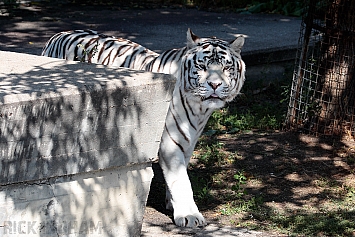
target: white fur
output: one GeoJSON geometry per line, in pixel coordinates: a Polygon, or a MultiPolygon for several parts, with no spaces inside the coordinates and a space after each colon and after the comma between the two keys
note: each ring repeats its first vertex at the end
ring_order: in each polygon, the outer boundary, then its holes
{"type": "MultiPolygon", "coordinates": [[[[179,68],[176,73],[177,81],[167,115],[159,151],[159,162],[164,174],[167,186],[166,195],[166,207],[173,210],[175,224],[179,226],[193,227],[206,225],[206,222],[195,203],[193,197],[193,193],[187,171],[189,161],[199,137],[209,118],[213,111],[224,106],[226,102],[231,101],[239,92],[243,84],[244,78],[245,65],[240,58],[240,50],[244,43],[244,39],[237,39],[230,44],[230,53],[239,58],[238,67],[233,72],[240,71],[239,75],[235,78],[230,78],[235,75],[223,68],[222,62],[209,65],[202,70],[192,66],[191,70],[197,70],[198,74],[196,80],[190,79],[188,83],[186,78],[192,78],[196,77],[196,73],[184,71],[184,62],[190,60],[195,54],[199,54],[198,44],[204,40],[199,38],[188,29],[187,36],[187,48],[189,49],[182,59],[179,68]],[[186,84],[192,84],[194,88],[186,88],[186,84]],[[208,99],[211,95],[216,98],[208,99]],[[212,88],[214,84],[219,87],[212,88]]],[[[199,55],[202,59],[204,55],[199,55]]]]}

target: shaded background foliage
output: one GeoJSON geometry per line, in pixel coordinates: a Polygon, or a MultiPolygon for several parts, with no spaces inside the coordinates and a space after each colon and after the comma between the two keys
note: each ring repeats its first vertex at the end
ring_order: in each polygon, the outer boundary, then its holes
{"type": "MultiPolygon", "coordinates": [[[[252,0],[254,1],[246,0],[111,0],[107,1],[101,0],[92,0],[88,1],[84,0],[48,0],[42,1],[27,1],[26,4],[45,5],[49,5],[53,4],[58,5],[65,5],[69,4],[80,5],[108,5],[113,7],[126,9],[129,8],[146,8],[171,7],[180,8],[184,7],[189,8],[195,8],[203,10],[224,11],[230,11],[244,14],[261,13],[276,13],[293,16],[301,16],[305,5],[303,0],[252,0]]],[[[17,9],[19,5],[25,3],[18,0],[4,0],[0,2],[0,7],[3,11],[5,10],[12,13],[17,9]]]]}

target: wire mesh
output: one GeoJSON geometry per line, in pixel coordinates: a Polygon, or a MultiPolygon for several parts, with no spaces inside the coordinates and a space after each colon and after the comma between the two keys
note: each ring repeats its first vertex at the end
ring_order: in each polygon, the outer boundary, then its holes
{"type": "Polygon", "coordinates": [[[318,135],[355,135],[355,81],[355,13],[355,1],[351,0],[308,0],[305,4],[307,7],[302,19],[299,39],[292,84],[291,88],[290,99],[286,122],[289,128],[306,131],[318,135]]]}

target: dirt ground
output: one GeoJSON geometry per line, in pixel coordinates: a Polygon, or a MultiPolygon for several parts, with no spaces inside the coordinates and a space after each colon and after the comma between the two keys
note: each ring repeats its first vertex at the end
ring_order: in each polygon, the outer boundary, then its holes
{"type": "MultiPolygon", "coordinates": [[[[237,172],[242,170],[247,178],[247,182],[244,186],[248,195],[263,196],[263,203],[261,209],[267,209],[279,213],[297,213],[329,211],[334,200],[341,202],[346,199],[346,188],[355,187],[355,142],[351,139],[324,138],[292,132],[266,132],[250,131],[245,133],[232,135],[223,135],[216,137],[224,146],[225,152],[231,152],[238,157],[231,165],[224,166],[210,174],[211,176],[223,170],[224,181],[228,182],[237,172]]],[[[209,223],[239,227],[241,222],[248,223],[252,226],[259,225],[259,226],[271,224],[265,218],[242,212],[238,214],[226,215],[222,214],[221,207],[226,204],[221,200],[217,199],[211,202],[199,203],[199,207],[209,223]]],[[[169,223],[171,214],[164,209],[164,192],[161,174],[156,166],[155,175],[148,203],[146,220],[152,223],[169,223]],[[154,219],[149,219],[155,211],[154,219]]],[[[222,192],[215,185],[211,184],[210,188],[212,192],[222,192]]],[[[206,172],[202,169],[194,168],[192,172],[206,172]]],[[[257,215],[261,215],[261,211],[257,210],[257,215]]]]}

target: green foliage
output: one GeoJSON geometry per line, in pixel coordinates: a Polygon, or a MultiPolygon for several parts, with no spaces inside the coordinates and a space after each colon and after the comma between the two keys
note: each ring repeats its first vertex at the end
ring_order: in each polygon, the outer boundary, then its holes
{"type": "Polygon", "coordinates": [[[232,107],[228,107],[224,109],[214,112],[211,117],[207,125],[206,130],[206,135],[211,135],[219,133],[235,133],[239,132],[253,129],[266,130],[272,130],[279,129],[284,121],[285,107],[286,99],[281,103],[277,104],[270,102],[259,102],[252,104],[249,108],[239,111],[232,107]]]}
{"type": "Polygon", "coordinates": [[[2,0],[4,1],[0,1],[0,4],[3,3],[3,5],[16,5],[20,3],[20,1],[16,0],[2,0]]]}
{"type": "Polygon", "coordinates": [[[15,10],[18,9],[20,2],[19,0],[2,0],[4,1],[0,1],[0,16],[12,16],[15,10]]]}
{"type": "Polygon", "coordinates": [[[201,140],[199,145],[201,153],[200,151],[198,158],[200,163],[208,166],[212,166],[216,164],[220,165],[223,161],[226,155],[220,151],[223,149],[224,144],[220,142],[217,142],[209,140],[201,140]]]}
{"type": "Polygon", "coordinates": [[[199,8],[206,9],[217,8],[228,9],[234,11],[238,13],[246,14],[259,13],[275,13],[292,16],[301,16],[304,10],[304,0],[260,0],[256,1],[240,0],[237,1],[233,0],[182,0],[180,1],[164,1],[167,2],[174,2],[189,6],[195,6],[199,8]]]}
{"type": "Polygon", "coordinates": [[[304,1],[296,0],[268,0],[266,1],[253,1],[245,7],[237,9],[236,11],[244,14],[259,13],[265,12],[268,13],[275,13],[292,16],[301,16],[304,10],[304,1]]]}
{"type": "Polygon", "coordinates": [[[348,165],[354,165],[355,163],[355,156],[354,155],[350,155],[346,157],[346,161],[348,165]]]}
{"type": "Polygon", "coordinates": [[[232,187],[232,190],[238,195],[236,196],[241,196],[245,194],[246,194],[246,192],[243,188],[242,185],[246,184],[247,179],[243,171],[238,171],[238,173],[234,175],[235,183],[232,187]]]}
{"type": "Polygon", "coordinates": [[[192,186],[194,197],[194,199],[198,202],[208,202],[212,197],[212,195],[210,193],[210,184],[208,179],[204,177],[196,175],[190,175],[192,186]]]}

